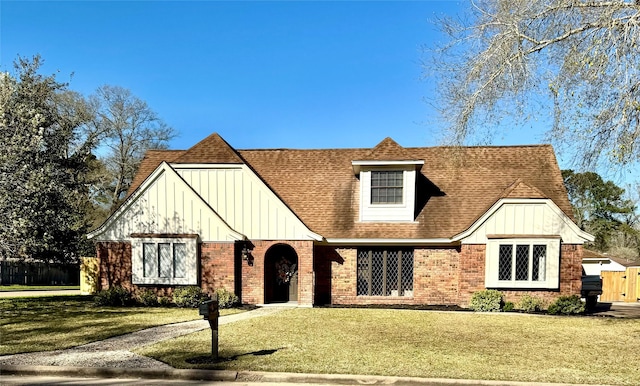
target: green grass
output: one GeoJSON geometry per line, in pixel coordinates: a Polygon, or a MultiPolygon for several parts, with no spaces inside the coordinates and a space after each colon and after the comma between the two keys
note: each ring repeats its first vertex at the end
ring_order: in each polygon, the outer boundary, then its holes
{"type": "Polygon", "coordinates": [[[45,286],[23,285],[0,285],[0,292],[19,291],[38,291],[61,290],[78,290],[81,288],[78,286],[45,286]]]}
{"type": "Polygon", "coordinates": [[[339,309],[296,309],[278,314],[220,326],[219,338],[221,362],[208,364],[204,358],[210,354],[210,331],[204,331],[143,348],[136,352],[158,359],[178,368],[200,368],[289,372],[361,374],[517,381],[584,383],[627,385],[640,384],[640,363],[637,356],[640,351],[640,321],[597,317],[558,317],[511,314],[442,313],[406,310],[339,309]]]}
{"type": "MultiPolygon", "coordinates": [[[[25,352],[44,351],[67,348],[159,325],[199,319],[198,309],[190,309],[155,307],[101,307],[93,306],[93,296],[56,296],[54,297],[24,298],[0,298],[0,355],[25,352]]],[[[222,310],[221,314],[239,312],[236,310],[222,310]]]]}

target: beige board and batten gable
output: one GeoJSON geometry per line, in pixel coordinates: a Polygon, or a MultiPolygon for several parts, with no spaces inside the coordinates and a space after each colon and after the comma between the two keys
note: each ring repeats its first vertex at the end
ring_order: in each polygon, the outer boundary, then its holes
{"type": "Polygon", "coordinates": [[[171,234],[175,235],[190,234],[197,234],[201,240],[213,240],[225,242],[230,242],[243,239],[244,235],[232,229],[176,172],[167,162],[162,162],[111,217],[99,228],[88,235],[98,241],[130,241],[133,234],[171,234]]]}
{"type": "Polygon", "coordinates": [[[306,226],[273,192],[250,168],[243,164],[206,164],[200,165],[190,164],[172,164],[176,171],[226,222],[231,228],[252,240],[322,240],[322,237],[309,230],[306,226]]]}
{"type": "Polygon", "coordinates": [[[501,198],[466,231],[454,237],[453,241],[458,241],[462,244],[486,244],[485,287],[490,288],[557,289],[560,284],[560,244],[582,244],[587,241],[593,241],[595,237],[583,231],[550,199],[532,198],[501,198]],[[505,250],[513,254],[511,272],[501,273],[505,262],[501,260],[505,250]],[[522,260],[524,265],[519,267],[520,252],[527,254],[522,260]]]}

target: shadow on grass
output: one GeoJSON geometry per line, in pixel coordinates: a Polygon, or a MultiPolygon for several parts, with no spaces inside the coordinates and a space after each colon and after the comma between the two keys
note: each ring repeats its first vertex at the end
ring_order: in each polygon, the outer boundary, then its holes
{"type": "Polygon", "coordinates": [[[212,356],[202,356],[191,358],[186,359],[185,362],[191,364],[218,364],[224,362],[229,362],[234,361],[241,357],[246,356],[264,356],[271,355],[284,348],[279,348],[275,349],[268,349],[251,352],[247,353],[239,354],[229,357],[220,357],[214,360],[212,356]]]}

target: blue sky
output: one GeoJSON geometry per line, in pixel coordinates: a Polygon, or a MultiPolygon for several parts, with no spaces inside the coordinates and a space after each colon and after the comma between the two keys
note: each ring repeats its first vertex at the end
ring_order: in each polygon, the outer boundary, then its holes
{"type": "MultiPolygon", "coordinates": [[[[56,73],[59,81],[70,81],[70,88],[87,95],[103,84],[122,86],[149,104],[178,134],[169,147],[177,149],[188,148],[213,132],[218,132],[235,148],[309,148],[372,147],[389,135],[403,146],[432,146],[440,143],[441,135],[436,113],[427,101],[433,98],[433,81],[425,77],[420,63],[425,57],[423,49],[442,39],[433,23],[435,17],[459,14],[467,3],[456,1],[329,1],[235,2],[211,1],[174,2],[164,1],[14,1],[0,0],[0,70],[9,71],[17,55],[29,57],[39,53],[45,61],[43,73],[56,73]]],[[[494,144],[528,144],[541,142],[542,128],[528,128],[496,136],[494,144]]],[[[561,167],[571,166],[560,157],[561,167]]]]}

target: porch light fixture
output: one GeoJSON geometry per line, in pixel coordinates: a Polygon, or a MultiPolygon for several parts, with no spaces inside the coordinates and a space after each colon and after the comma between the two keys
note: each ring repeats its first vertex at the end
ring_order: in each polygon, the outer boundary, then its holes
{"type": "Polygon", "coordinates": [[[249,258],[249,256],[252,250],[244,246],[241,251],[241,255],[243,260],[248,260],[249,258]]]}

